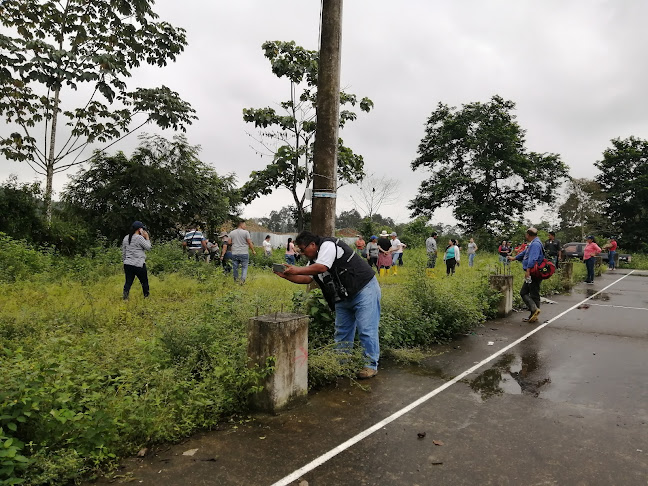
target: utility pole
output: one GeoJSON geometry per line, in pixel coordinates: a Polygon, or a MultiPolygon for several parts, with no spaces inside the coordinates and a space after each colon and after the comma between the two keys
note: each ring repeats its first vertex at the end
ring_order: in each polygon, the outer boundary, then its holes
{"type": "Polygon", "coordinates": [[[322,0],[321,36],[319,56],[317,107],[316,137],[314,147],[314,168],[311,229],[313,233],[322,236],[334,236],[337,187],[337,157],[339,124],[341,45],[343,0],[322,0]]]}

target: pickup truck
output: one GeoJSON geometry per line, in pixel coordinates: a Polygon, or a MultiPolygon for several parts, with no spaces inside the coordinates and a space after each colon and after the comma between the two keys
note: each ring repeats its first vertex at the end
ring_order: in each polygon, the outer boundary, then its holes
{"type": "MultiPolygon", "coordinates": [[[[571,242],[563,245],[562,248],[562,259],[566,260],[570,258],[575,258],[582,259],[584,254],[584,250],[586,243],[576,242],[571,242]]],[[[618,254],[618,258],[619,262],[631,263],[631,255],[627,254],[618,254]]],[[[596,256],[601,256],[603,261],[607,262],[609,258],[608,252],[605,251],[596,256]]]]}

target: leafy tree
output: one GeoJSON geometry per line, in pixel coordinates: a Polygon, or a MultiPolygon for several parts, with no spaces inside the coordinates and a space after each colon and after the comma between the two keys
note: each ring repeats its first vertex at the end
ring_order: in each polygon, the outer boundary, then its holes
{"type": "Polygon", "coordinates": [[[341,229],[342,228],[348,228],[357,229],[362,221],[362,217],[356,209],[346,211],[342,211],[339,216],[336,217],[336,227],[341,229]]]}
{"type": "Polygon", "coordinates": [[[612,146],[603,152],[603,159],[594,163],[601,172],[595,179],[601,186],[605,199],[604,207],[608,216],[615,224],[618,229],[618,236],[623,247],[631,251],[648,251],[648,246],[646,242],[645,231],[648,226],[648,141],[632,137],[623,140],[619,138],[611,140],[612,146]]]}
{"type": "Polygon", "coordinates": [[[185,136],[175,136],[172,142],[158,136],[140,136],[141,144],[129,160],[122,151],[111,157],[97,151],[88,168],[81,171],[72,178],[63,195],[66,202],[87,220],[90,225],[111,240],[120,240],[126,230],[134,220],[141,220],[147,225],[155,237],[165,239],[177,237],[184,227],[197,224],[212,232],[231,217],[237,205],[237,192],[234,188],[235,179],[232,175],[221,177],[211,167],[198,160],[199,148],[188,144],[185,136]]]}
{"type": "Polygon", "coordinates": [[[559,182],[563,178],[567,169],[557,154],[541,154],[526,151],[524,133],[512,113],[516,105],[495,95],[488,103],[473,102],[465,105],[459,110],[440,103],[427,122],[426,133],[418,148],[419,157],[411,163],[413,169],[425,168],[431,172],[431,177],[421,183],[418,194],[409,204],[413,216],[420,215],[432,217],[434,210],[443,206],[452,207],[454,215],[464,230],[470,233],[482,228],[492,234],[499,233],[524,212],[533,208],[540,203],[549,203],[559,182]]]}
{"type": "Polygon", "coordinates": [[[0,186],[0,231],[17,239],[25,239],[31,242],[38,242],[43,235],[44,229],[42,209],[42,191],[39,183],[25,184],[19,184],[16,176],[10,176],[8,180],[0,186]]]}
{"type": "Polygon", "coordinates": [[[278,211],[271,211],[269,217],[259,219],[259,224],[266,227],[271,231],[278,233],[290,233],[296,231],[295,219],[296,215],[296,208],[293,206],[287,206],[278,211]]]}
{"type": "MultiPolygon", "coordinates": [[[[262,157],[267,154],[273,161],[261,170],[252,172],[250,179],[242,188],[243,202],[248,203],[260,196],[272,193],[274,189],[285,188],[291,192],[297,212],[297,228],[300,232],[305,226],[306,188],[311,186],[313,175],[313,148],[316,126],[316,115],[315,111],[317,94],[318,52],[304,49],[293,42],[274,41],[262,44],[265,57],[270,61],[273,73],[280,78],[287,78],[290,84],[290,99],[280,103],[280,110],[270,107],[257,109],[251,108],[243,110],[243,120],[261,130],[260,137],[254,139],[262,148],[258,151],[262,157]]],[[[338,153],[338,180],[342,183],[355,183],[363,178],[363,157],[343,145],[343,141],[339,138],[338,153]]],[[[356,95],[340,92],[340,102],[342,106],[358,107],[367,113],[373,106],[373,102],[367,98],[358,99],[356,95]]],[[[340,127],[357,118],[357,113],[344,107],[340,112],[340,127]]]]}
{"type": "Polygon", "coordinates": [[[0,139],[0,152],[8,159],[27,162],[37,173],[46,176],[45,201],[47,216],[51,220],[53,175],[89,160],[82,154],[88,146],[95,143],[111,145],[151,121],[162,128],[183,129],[195,119],[194,110],[168,87],[127,89],[126,80],[141,63],[163,67],[183,51],[186,44],[185,31],[166,22],[156,21],[158,15],[152,10],[153,0],[67,0],[63,2],[52,0],[11,0],[0,2],[0,23],[11,35],[0,34],[0,113],[8,127],[0,139]],[[89,94],[86,102],[75,105],[79,95],[68,96],[78,91],[89,94]]]}
{"type": "Polygon", "coordinates": [[[557,209],[561,220],[560,232],[570,241],[585,241],[586,234],[597,233],[606,227],[607,219],[604,214],[603,208],[604,198],[599,184],[593,180],[582,178],[569,180],[565,202],[557,209]]]}

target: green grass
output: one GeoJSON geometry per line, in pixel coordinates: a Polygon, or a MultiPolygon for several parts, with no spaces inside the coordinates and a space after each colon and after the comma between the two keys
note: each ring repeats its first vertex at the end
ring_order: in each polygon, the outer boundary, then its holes
{"type": "MultiPolygon", "coordinates": [[[[4,468],[0,470],[0,484],[10,484],[11,478],[24,478],[27,484],[60,484],[110,469],[120,458],[152,443],[178,440],[200,429],[208,429],[229,416],[246,412],[249,398],[266,369],[248,369],[246,353],[246,326],[250,316],[295,310],[310,315],[309,386],[321,386],[343,376],[350,376],[362,363],[358,352],[343,362],[332,348],[333,321],[317,294],[277,277],[266,267],[273,259],[256,259],[245,285],[240,286],[216,267],[187,260],[177,244],[156,245],[149,256],[151,296],[144,300],[137,280],[131,292],[131,301],[121,301],[123,278],[118,249],[97,247],[89,257],[66,258],[32,249],[21,243],[0,237],[1,262],[0,277],[0,440],[5,446],[4,468]]],[[[411,250],[405,253],[406,266],[398,269],[398,275],[380,278],[383,295],[380,333],[383,350],[401,360],[419,360],[421,351],[435,343],[447,341],[492,317],[498,296],[487,285],[488,271],[497,263],[496,255],[478,255],[474,269],[461,265],[454,277],[445,277],[443,263],[427,276],[424,251],[411,250]]],[[[542,285],[545,293],[552,293],[563,288],[555,277],[542,285]]],[[[514,265],[516,288],[522,282],[520,264],[514,265]]],[[[278,251],[272,258],[281,262],[283,254],[278,251]]]]}

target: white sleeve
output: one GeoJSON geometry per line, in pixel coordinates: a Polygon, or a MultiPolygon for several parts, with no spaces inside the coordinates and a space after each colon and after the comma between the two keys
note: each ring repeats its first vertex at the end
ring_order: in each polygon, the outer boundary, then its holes
{"type": "Polygon", "coordinates": [[[460,260],[460,250],[458,246],[456,244],[455,247],[455,258],[458,263],[460,260]]]}
{"type": "Polygon", "coordinates": [[[336,258],[341,256],[344,254],[344,250],[331,241],[326,241],[321,244],[318,253],[315,263],[324,265],[329,269],[331,268],[336,258]]]}

